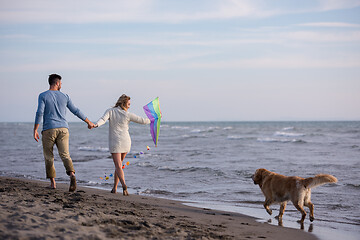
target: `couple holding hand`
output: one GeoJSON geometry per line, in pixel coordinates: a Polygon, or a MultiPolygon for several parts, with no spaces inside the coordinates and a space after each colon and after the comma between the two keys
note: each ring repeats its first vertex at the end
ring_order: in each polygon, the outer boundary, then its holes
{"type": "Polygon", "coordinates": [[[115,167],[114,182],[112,193],[116,193],[119,181],[121,182],[123,190],[123,195],[128,195],[127,187],[125,181],[124,173],[122,169],[122,162],[129,151],[131,147],[131,140],[128,129],[130,121],[142,124],[150,124],[150,119],[140,117],[127,111],[130,107],[130,98],[124,94],[119,98],[114,107],[107,110],[104,114],[94,125],[79,109],[75,107],[68,95],[60,92],[62,83],[60,75],[55,74],[51,74],[48,79],[50,87],[48,91],[43,92],[39,96],[34,128],[34,139],[38,142],[40,138],[38,131],[40,123],[43,119],[42,139],[43,151],[45,161],[46,175],[50,180],[51,184],[51,188],[56,189],[56,183],[55,181],[56,173],[54,166],[54,161],[53,146],[56,144],[60,156],[66,169],[66,173],[70,176],[70,186],[69,191],[72,192],[76,190],[76,183],[75,172],[69,152],[69,137],[68,124],[65,117],[67,108],[75,115],[88,124],[89,129],[103,125],[109,119],[109,149],[111,153],[115,167]]]}

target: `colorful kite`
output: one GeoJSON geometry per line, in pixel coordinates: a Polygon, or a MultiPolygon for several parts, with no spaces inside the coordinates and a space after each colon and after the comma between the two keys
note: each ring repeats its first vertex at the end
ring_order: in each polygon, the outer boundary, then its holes
{"type": "Polygon", "coordinates": [[[151,122],[150,125],[150,130],[155,146],[157,146],[160,129],[160,124],[162,115],[161,112],[159,104],[159,99],[158,97],[151,102],[143,107],[144,110],[146,115],[147,115],[151,122]]]}

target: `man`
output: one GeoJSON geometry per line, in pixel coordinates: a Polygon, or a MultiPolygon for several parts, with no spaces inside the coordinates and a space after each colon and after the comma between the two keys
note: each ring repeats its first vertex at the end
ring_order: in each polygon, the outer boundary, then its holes
{"type": "Polygon", "coordinates": [[[37,142],[40,139],[38,129],[41,121],[43,118],[42,140],[44,159],[45,157],[46,174],[51,182],[51,188],[56,189],[56,183],[55,181],[56,173],[54,166],[54,160],[53,147],[55,143],[66,170],[66,174],[70,176],[70,186],[69,191],[73,193],[76,189],[76,183],[75,172],[69,152],[69,137],[68,124],[65,117],[67,108],[75,115],[87,123],[90,130],[95,125],[77,108],[73,104],[69,96],[61,92],[60,91],[62,83],[61,80],[61,76],[56,74],[51,74],[48,79],[50,87],[49,90],[40,94],[38,100],[38,108],[36,114],[34,129],[34,138],[37,142]]]}

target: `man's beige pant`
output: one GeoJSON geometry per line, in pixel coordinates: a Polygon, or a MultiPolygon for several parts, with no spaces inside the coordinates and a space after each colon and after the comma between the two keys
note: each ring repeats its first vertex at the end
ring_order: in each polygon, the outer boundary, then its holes
{"type": "Polygon", "coordinates": [[[75,172],[72,161],[70,157],[69,150],[69,132],[67,128],[57,128],[53,129],[49,129],[42,132],[42,136],[43,152],[45,160],[46,172],[47,178],[56,178],[56,173],[54,165],[54,159],[53,148],[56,143],[60,157],[62,160],[65,168],[68,175],[70,175],[70,172],[75,172]]]}

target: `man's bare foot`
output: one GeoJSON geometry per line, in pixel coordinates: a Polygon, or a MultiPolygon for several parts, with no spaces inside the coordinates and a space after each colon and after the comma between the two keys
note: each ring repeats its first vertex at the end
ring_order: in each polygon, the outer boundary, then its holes
{"type": "Polygon", "coordinates": [[[72,174],[70,177],[70,183],[69,192],[74,192],[76,189],[76,179],[75,175],[72,174]]]}

